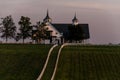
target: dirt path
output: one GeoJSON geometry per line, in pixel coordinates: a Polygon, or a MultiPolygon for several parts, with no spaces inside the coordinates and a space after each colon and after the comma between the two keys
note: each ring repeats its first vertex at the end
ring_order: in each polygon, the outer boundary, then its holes
{"type": "Polygon", "coordinates": [[[55,80],[54,79],[56,72],[57,68],[60,55],[61,52],[64,47],[70,45],[82,45],[79,43],[66,43],[62,45],[59,50],[56,62],[53,74],[51,78],[51,80],[55,80]]]}
{"type": "Polygon", "coordinates": [[[47,65],[49,60],[49,58],[53,49],[57,46],[59,45],[56,44],[54,45],[53,45],[49,51],[45,64],[38,78],[37,79],[37,80],[41,80],[41,79],[43,75],[47,65]]]}
{"type": "MultiPolygon", "coordinates": [[[[79,45],[81,44],[73,43],[66,43],[62,45],[61,46],[58,52],[57,59],[55,65],[54,71],[52,76],[50,80],[54,80],[54,79],[56,72],[57,68],[60,55],[61,52],[64,47],[70,45],[79,45]]],[[[57,44],[52,47],[51,48],[49,51],[46,61],[41,73],[37,79],[37,80],[41,80],[42,77],[44,73],[48,63],[51,53],[56,46],[59,46],[57,44]]]]}
{"type": "Polygon", "coordinates": [[[56,62],[53,74],[51,78],[51,80],[55,80],[54,79],[56,72],[57,68],[60,55],[61,52],[64,47],[65,46],[70,44],[66,43],[62,45],[59,50],[56,62]]]}

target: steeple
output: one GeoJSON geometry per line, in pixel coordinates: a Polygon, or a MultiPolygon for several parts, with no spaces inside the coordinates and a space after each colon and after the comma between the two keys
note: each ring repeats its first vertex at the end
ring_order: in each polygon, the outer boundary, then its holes
{"type": "Polygon", "coordinates": [[[76,17],[76,12],[73,19],[72,18],[73,25],[78,25],[78,19],[76,17]]]}
{"type": "Polygon", "coordinates": [[[47,13],[46,18],[51,18],[49,16],[49,12],[47,8],[47,13]]]}
{"type": "Polygon", "coordinates": [[[49,12],[47,8],[47,12],[46,16],[43,21],[47,23],[47,22],[51,23],[52,21],[52,20],[49,16],[49,12]]]}

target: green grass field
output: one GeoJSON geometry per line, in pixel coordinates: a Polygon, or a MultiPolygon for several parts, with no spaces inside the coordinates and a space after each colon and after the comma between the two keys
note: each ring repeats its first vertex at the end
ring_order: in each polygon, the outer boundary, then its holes
{"type": "Polygon", "coordinates": [[[57,57],[58,51],[60,47],[61,46],[56,46],[58,47],[55,47],[51,54],[49,59],[48,64],[45,71],[43,76],[41,80],[50,80],[52,76],[54,69],[57,57]]]}
{"type": "MultiPolygon", "coordinates": [[[[86,46],[80,45],[82,46],[68,46],[64,48],[63,49],[61,53],[59,62],[56,74],[54,80],[120,80],[120,46],[86,46]]],[[[47,54],[52,45],[31,45],[5,44],[0,44],[0,80],[36,80],[40,73],[42,69],[45,62],[45,60],[47,56],[47,54]]],[[[60,46],[56,47],[50,56],[50,59],[46,68],[45,73],[42,78],[42,80],[50,80],[51,76],[52,75],[55,63],[58,50],[60,46]]]]}
{"type": "Polygon", "coordinates": [[[24,45],[20,44],[22,45],[14,44],[0,44],[0,80],[36,80],[39,75],[41,70],[42,70],[45,60],[47,56],[47,54],[52,45],[24,45]]]}
{"type": "Polygon", "coordinates": [[[59,62],[55,78],[55,80],[120,80],[120,46],[66,46],[62,51],[59,62]]]}

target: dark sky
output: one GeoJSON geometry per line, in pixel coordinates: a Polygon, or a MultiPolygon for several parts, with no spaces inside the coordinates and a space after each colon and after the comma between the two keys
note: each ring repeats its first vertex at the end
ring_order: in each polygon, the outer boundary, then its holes
{"type": "Polygon", "coordinates": [[[120,43],[120,4],[120,0],[0,0],[0,17],[4,17],[8,15],[12,15],[17,26],[19,27],[17,24],[17,23],[22,15],[30,17],[33,24],[38,21],[42,21],[46,14],[47,9],[49,9],[50,16],[52,19],[53,23],[71,23],[75,12],[77,13],[77,18],[79,19],[79,23],[88,23],[89,25],[91,37],[89,41],[90,41],[90,43],[104,44],[113,43],[120,43]]]}

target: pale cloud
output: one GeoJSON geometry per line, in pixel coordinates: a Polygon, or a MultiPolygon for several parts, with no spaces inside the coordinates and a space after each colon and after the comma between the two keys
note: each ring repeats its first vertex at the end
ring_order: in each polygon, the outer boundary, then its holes
{"type": "Polygon", "coordinates": [[[28,8],[26,7],[32,8],[36,7],[37,8],[48,8],[46,7],[51,8],[55,8],[56,6],[60,7],[69,8],[67,7],[72,8],[81,8],[96,9],[111,10],[120,10],[120,4],[119,6],[120,1],[118,0],[96,0],[98,1],[94,0],[0,0],[1,1],[0,5],[0,9],[5,10],[3,9],[9,8],[7,9],[12,8],[17,8],[15,9],[20,8],[28,8]]]}
{"type": "Polygon", "coordinates": [[[64,2],[59,3],[59,2],[55,4],[52,5],[60,6],[69,7],[78,8],[82,8],[95,9],[109,10],[120,10],[120,5],[117,3],[108,2],[107,4],[107,2],[101,3],[103,2],[98,3],[97,1],[95,2],[88,2],[82,1],[84,2],[80,1],[82,2],[78,1],[75,1],[67,2],[68,1],[64,2]]]}

